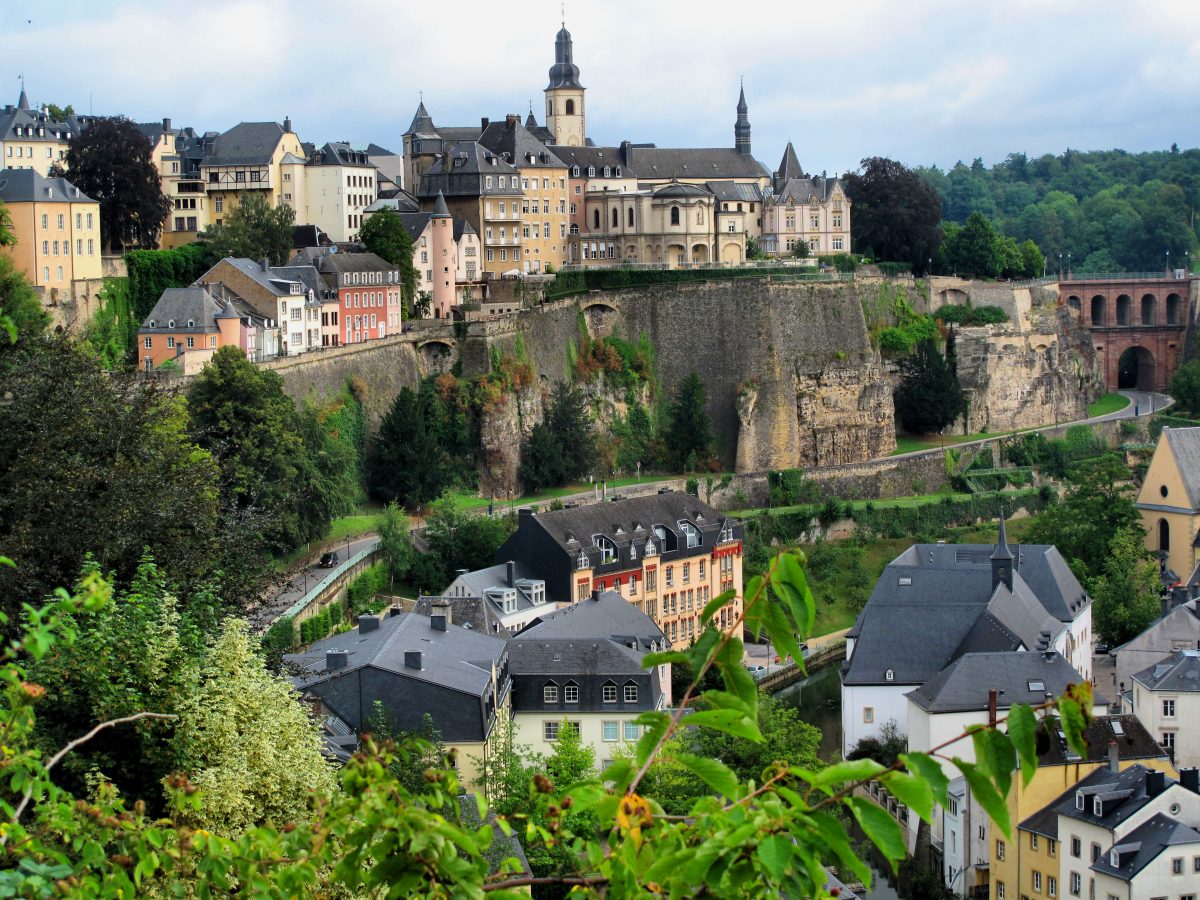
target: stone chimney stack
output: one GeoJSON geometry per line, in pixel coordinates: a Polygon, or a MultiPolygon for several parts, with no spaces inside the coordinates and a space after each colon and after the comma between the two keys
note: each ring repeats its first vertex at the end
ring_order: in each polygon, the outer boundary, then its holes
{"type": "Polygon", "coordinates": [[[440,598],[431,604],[431,611],[430,622],[432,630],[446,631],[448,625],[452,624],[451,604],[444,598],[440,598]]]}
{"type": "Polygon", "coordinates": [[[1117,773],[1120,771],[1119,760],[1119,746],[1115,739],[1110,741],[1108,748],[1108,768],[1110,772],[1117,773]]]}

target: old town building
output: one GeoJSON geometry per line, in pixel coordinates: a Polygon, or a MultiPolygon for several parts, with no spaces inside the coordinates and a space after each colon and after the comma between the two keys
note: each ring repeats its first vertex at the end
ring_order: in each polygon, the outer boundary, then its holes
{"type": "Polygon", "coordinates": [[[809,256],[850,252],[850,202],[839,179],[804,174],[793,147],[789,141],[778,171],[774,173],[765,208],[760,247],[769,256],[790,256],[795,254],[797,246],[803,244],[809,256]]]}

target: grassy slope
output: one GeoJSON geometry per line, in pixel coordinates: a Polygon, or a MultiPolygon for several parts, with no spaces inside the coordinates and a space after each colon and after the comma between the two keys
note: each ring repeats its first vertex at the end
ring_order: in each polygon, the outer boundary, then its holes
{"type": "Polygon", "coordinates": [[[1129,399],[1119,394],[1111,393],[1103,396],[1088,406],[1088,418],[1106,415],[1123,409],[1130,404],[1129,399]]]}

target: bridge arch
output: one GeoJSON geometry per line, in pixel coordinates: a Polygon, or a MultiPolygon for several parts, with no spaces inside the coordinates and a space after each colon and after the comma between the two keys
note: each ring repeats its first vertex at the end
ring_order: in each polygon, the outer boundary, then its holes
{"type": "Polygon", "coordinates": [[[1119,326],[1127,326],[1131,324],[1131,313],[1132,299],[1128,294],[1121,293],[1116,299],[1115,308],[1116,306],[1115,324],[1119,326]]]}
{"type": "Polygon", "coordinates": [[[457,357],[456,348],[445,340],[434,338],[422,342],[418,347],[420,360],[427,374],[443,374],[448,372],[452,369],[457,357]]]}
{"type": "Polygon", "coordinates": [[[1092,324],[1102,326],[1106,324],[1105,308],[1106,306],[1106,299],[1102,294],[1097,294],[1091,298],[1090,305],[1090,320],[1092,324]]]}
{"type": "Polygon", "coordinates": [[[1142,296],[1140,307],[1140,324],[1144,326],[1153,325],[1157,324],[1157,299],[1154,294],[1147,293],[1142,296]]]}
{"type": "Polygon", "coordinates": [[[1182,325],[1180,316],[1181,296],[1177,293],[1171,292],[1166,299],[1166,325],[1182,325]]]}
{"type": "Polygon", "coordinates": [[[1080,313],[1082,309],[1082,299],[1077,295],[1071,294],[1067,299],[1067,306],[1076,313],[1080,313]]]}
{"type": "Polygon", "coordinates": [[[1153,354],[1148,348],[1134,345],[1129,347],[1122,352],[1118,360],[1118,369],[1117,388],[1122,389],[1133,389],[1151,391],[1156,388],[1156,362],[1153,354]]]}

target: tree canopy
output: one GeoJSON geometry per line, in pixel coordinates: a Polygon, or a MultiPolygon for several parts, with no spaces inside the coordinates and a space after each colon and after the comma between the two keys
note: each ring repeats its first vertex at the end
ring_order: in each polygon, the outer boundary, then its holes
{"type": "Polygon", "coordinates": [[[256,193],[244,193],[236,205],[230,201],[231,208],[225,215],[221,223],[209,226],[199,237],[200,243],[208,248],[209,259],[221,259],[229,257],[249,258],[255,260],[268,259],[272,265],[280,266],[285,264],[291,255],[293,239],[292,234],[295,211],[285,203],[272,207],[263,195],[256,193]]]}
{"type": "Polygon", "coordinates": [[[1102,572],[1091,581],[1090,592],[1093,599],[1093,623],[1095,631],[1112,646],[1118,646],[1140,634],[1158,617],[1160,609],[1159,596],[1162,587],[1157,568],[1144,545],[1144,533],[1139,526],[1118,531],[1109,543],[1107,554],[1102,563],[1102,572]]]}
{"type": "Polygon", "coordinates": [[[862,172],[848,173],[843,180],[846,192],[852,204],[851,227],[853,245],[857,251],[869,253],[879,260],[910,262],[914,272],[926,272],[930,260],[936,256],[941,237],[942,202],[936,190],[914,171],[891,159],[873,157],[862,160],[862,172]]]}
{"type": "Polygon", "coordinates": [[[16,330],[18,341],[31,339],[40,336],[48,326],[50,320],[33,288],[23,274],[17,270],[11,258],[4,254],[0,254],[0,316],[7,316],[16,330]]]}
{"type": "Polygon", "coordinates": [[[693,470],[698,466],[707,466],[713,459],[713,432],[707,409],[707,390],[703,379],[693,371],[681,381],[675,391],[669,408],[666,444],[669,461],[676,471],[693,470]]]}
{"type": "Polygon", "coordinates": [[[939,431],[954,422],[964,409],[964,397],[956,375],[947,363],[933,340],[927,339],[918,343],[913,354],[901,359],[899,363],[901,382],[894,394],[896,416],[906,431],[913,434],[922,434],[939,431]]]}
{"type": "Polygon", "coordinates": [[[370,252],[374,253],[393,265],[399,270],[403,297],[406,306],[411,312],[415,301],[418,276],[413,260],[414,252],[413,240],[399,213],[390,209],[381,209],[366,217],[359,232],[359,240],[370,252]]]}
{"type": "Polygon", "coordinates": [[[550,396],[543,421],[535,426],[523,450],[520,471],[521,482],[525,489],[531,491],[567,484],[589,473],[596,464],[596,443],[584,392],[564,381],[557,384],[550,396]]]}
{"type": "Polygon", "coordinates": [[[119,249],[156,247],[171,205],[162,190],[160,176],[153,162],[151,144],[132,121],[122,116],[96,118],[80,133],[71,138],[65,158],[65,170],[56,166],[55,171],[67,176],[73,185],[100,204],[101,243],[107,253],[119,249]]]}

